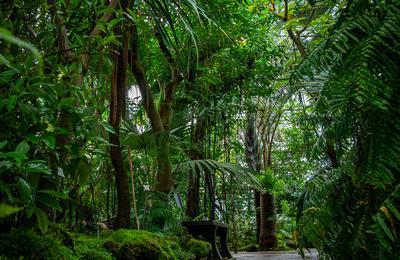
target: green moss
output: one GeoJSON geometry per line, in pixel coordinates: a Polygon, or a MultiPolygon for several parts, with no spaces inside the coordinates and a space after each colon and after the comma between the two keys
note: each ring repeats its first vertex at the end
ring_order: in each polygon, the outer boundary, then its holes
{"type": "Polygon", "coordinates": [[[147,259],[151,260],[164,259],[178,259],[173,249],[171,248],[179,249],[179,246],[173,244],[173,242],[158,235],[147,231],[127,230],[122,229],[112,233],[105,241],[104,246],[112,255],[118,259],[141,259],[145,260],[147,259]]]}
{"type": "Polygon", "coordinates": [[[146,231],[128,230],[123,230],[101,233],[99,238],[81,233],[71,233],[65,229],[54,227],[49,230],[49,234],[44,236],[37,233],[32,230],[13,230],[9,233],[0,235],[0,259],[85,259],[89,260],[92,259],[109,260],[114,259],[139,260],[151,260],[200,259],[206,257],[210,249],[210,244],[196,239],[190,236],[186,236],[179,238],[175,236],[164,236],[146,231]]]}
{"type": "Polygon", "coordinates": [[[193,257],[190,258],[199,259],[206,258],[209,253],[211,249],[211,247],[210,243],[200,240],[196,239],[191,236],[187,235],[188,236],[182,236],[180,240],[180,243],[183,249],[187,252],[193,257]]]}
{"type": "Polygon", "coordinates": [[[15,229],[10,232],[0,235],[0,255],[6,258],[13,259],[77,259],[72,250],[68,248],[61,244],[61,242],[48,235],[44,236],[38,234],[32,230],[15,229]]]}
{"type": "Polygon", "coordinates": [[[102,260],[110,260],[113,258],[112,257],[111,253],[106,250],[103,246],[103,239],[99,238],[95,238],[84,234],[74,235],[75,252],[76,250],[77,255],[79,255],[79,259],[93,260],[97,259],[102,260]]]}

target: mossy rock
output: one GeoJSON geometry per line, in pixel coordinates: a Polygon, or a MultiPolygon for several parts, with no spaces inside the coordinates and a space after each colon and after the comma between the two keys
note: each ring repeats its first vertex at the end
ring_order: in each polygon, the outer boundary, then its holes
{"type": "Polygon", "coordinates": [[[112,233],[106,240],[103,247],[112,254],[115,258],[120,259],[135,260],[139,259],[141,260],[178,259],[177,255],[181,254],[179,245],[178,245],[172,241],[153,233],[147,231],[127,230],[122,229],[112,233]]]}
{"type": "Polygon", "coordinates": [[[59,241],[48,235],[41,235],[32,230],[18,229],[13,229],[8,233],[0,234],[0,254],[3,258],[1,259],[77,259],[72,250],[66,247],[59,241]]]}
{"type": "Polygon", "coordinates": [[[37,234],[34,230],[18,229],[12,230],[11,232],[0,235],[0,259],[84,259],[89,260],[93,259],[108,260],[117,259],[136,260],[150,260],[201,259],[207,256],[211,248],[209,243],[201,241],[189,236],[179,238],[175,236],[170,237],[156,234],[147,231],[127,230],[120,230],[112,232],[101,233],[99,238],[84,234],[73,233],[55,227],[54,229],[50,229],[50,233],[46,235],[37,234]]]}
{"type": "Polygon", "coordinates": [[[193,256],[190,258],[197,259],[202,259],[207,257],[211,249],[211,244],[207,242],[193,238],[193,237],[188,235],[186,236],[182,236],[180,240],[180,243],[183,249],[193,256]]]}
{"type": "Polygon", "coordinates": [[[95,238],[91,236],[89,236],[85,234],[74,235],[75,252],[79,255],[79,259],[92,260],[112,260],[112,254],[106,250],[103,246],[103,240],[100,238],[95,238]]]}

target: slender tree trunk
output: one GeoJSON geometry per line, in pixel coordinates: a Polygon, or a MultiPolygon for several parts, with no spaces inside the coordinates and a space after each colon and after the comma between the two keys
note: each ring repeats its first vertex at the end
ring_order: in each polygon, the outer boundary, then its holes
{"type": "Polygon", "coordinates": [[[167,193],[171,191],[172,185],[172,168],[170,160],[170,152],[169,131],[164,131],[157,134],[157,138],[156,142],[157,148],[156,158],[157,166],[156,183],[155,187],[156,191],[167,193]]]}
{"type": "MultiPolygon", "coordinates": [[[[251,113],[247,114],[248,120],[246,134],[245,150],[246,156],[246,160],[248,167],[252,169],[257,172],[260,172],[261,168],[260,148],[259,146],[258,139],[256,131],[256,126],[255,115],[251,113]]],[[[256,239],[259,244],[261,216],[260,215],[260,192],[254,189],[254,206],[256,218],[256,239]]]]}
{"type": "Polygon", "coordinates": [[[127,84],[127,70],[129,38],[129,34],[127,31],[124,35],[123,46],[119,48],[119,54],[114,54],[114,66],[112,78],[111,91],[110,118],[110,124],[114,127],[115,133],[110,133],[110,154],[114,170],[116,182],[118,211],[117,216],[117,228],[130,227],[130,207],[129,194],[128,179],[122,155],[122,150],[120,145],[119,134],[120,123],[123,109],[124,109],[124,102],[127,84]]]}
{"type": "MultiPolygon", "coordinates": [[[[193,219],[200,214],[200,173],[197,168],[196,172],[191,172],[188,181],[188,190],[186,208],[186,214],[189,218],[193,219]]],[[[194,136],[193,137],[194,139],[192,143],[192,149],[190,152],[190,156],[191,160],[199,160],[204,159],[203,151],[201,145],[204,140],[206,129],[205,120],[204,116],[200,116],[197,120],[194,136]]]]}
{"type": "Polygon", "coordinates": [[[193,219],[197,217],[200,213],[200,189],[199,191],[200,183],[200,176],[198,171],[194,172],[190,172],[188,180],[188,190],[186,204],[186,216],[191,219],[193,219]]]}
{"type": "Polygon", "coordinates": [[[172,188],[171,169],[172,169],[169,157],[169,134],[168,132],[170,119],[171,117],[170,104],[161,104],[167,112],[163,112],[163,117],[161,117],[159,111],[157,110],[151,90],[146,78],[145,70],[141,59],[138,38],[136,27],[133,23],[132,30],[132,44],[131,61],[130,63],[132,71],[135,77],[142,97],[144,106],[150,122],[153,131],[156,135],[157,152],[156,159],[158,168],[157,175],[156,190],[162,192],[168,193],[172,188]],[[167,131],[164,125],[164,122],[167,127],[167,131]]]}
{"type": "Polygon", "coordinates": [[[140,228],[140,224],[137,210],[136,197],[134,181],[133,168],[133,164],[132,160],[131,153],[130,149],[128,149],[128,153],[130,170],[131,181],[132,193],[132,200],[135,217],[136,222],[136,226],[139,231],[140,228]]]}

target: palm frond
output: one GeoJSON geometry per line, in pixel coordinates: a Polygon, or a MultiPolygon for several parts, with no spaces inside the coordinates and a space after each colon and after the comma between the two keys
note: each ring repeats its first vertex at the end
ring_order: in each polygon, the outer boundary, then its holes
{"type": "Polygon", "coordinates": [[[257,178],[254,177],[254,171],[248,169],[236,164],[225,162],[219,162],[214,160],[208,159],[204,159],[202,160],[193,160],[185,162],[179,165],[179,170],[175,166],[175,171],[185,171],[195,173],[198,169],[201,174],[204,174],[205,171],[215,172],[215,174],[225,174],[225,176],[231,176],[239,183],[245,184],[260,191],[264,190],[262,185],[257,178]]]}

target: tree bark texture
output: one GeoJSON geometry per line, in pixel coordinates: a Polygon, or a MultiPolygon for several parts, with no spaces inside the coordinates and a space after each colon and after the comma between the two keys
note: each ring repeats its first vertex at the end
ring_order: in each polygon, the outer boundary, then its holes
{"type": "MultiPolygon", "coordinates": [[[[247,115],[248,119],[246,132],[245,147],[246,161],[249,168],[257,172],[260,172],[261,166],[260,149],[256,129],[256,125],[255,114],[251,113],[247,115]]],[[[260,212],[260,192],[254,189],[254,207],[256,218],[256,239],[259,244],[260,232],[260,225],[261,221],[260,212]]]]}
{"type": "Polygon", "coordinates": [[[276,217],[275,202],[274,197],[271,193],[267,192],[260,195],[260,216],[261,220],[260,225],[260,245],[261,249],[265,250],[274,248],[277,243],[275,225],[276,227],[276,220],[275,215],[276,217]]]}
{"type": "MultiPolygon", "coordinates": [[[[197,217],[200,213],[200,173],[198,170],[195,172],[191,172],[189,176],[188,183],[188,188],[186,208],[186,214],[189,218],[193,219],[197,217]]],[[[193,136],[192,147],[190,152],[190,156],[191,160],[200,160],[204,159],[204,157],[201,145],[204,140],[205,135],[206,131],[205,124],[205,120],[204,116],[200,116],[197,120],[195,131],[193,136]]]]}
{"type": "Polygon", "coordinates": [[[111,89],[110,118],[110,123],[116,133],[110,133],[110,155],[114,169],[117,193],[117,224],[118,228],[125,228],[130,226],[130,206],[129,193],[128,178],[123,159],[122,154],[119,137],[120,124],[123,108],[124,110],[124,102],[127,84],[128,53],[129,39],[130,38],[128,33],[124,33],[123,46],[119,48],[118,53],[113,53],[114,67],[112,76],[111,89]]]}
{"type": "MultiPolygon", "coordinates": [[[[131,68],[137,82],[142,98],[146,113],[147,113],[152,129],[156,136],[157,152],[156,156],[157,168],[157,172],[155,190],[158,191],[168,193],[172,187],[172,167],[170,162],[169,145],[169,123],[173,112],[163,113],[163,117],[160,116],[160,112],[157,110],[152,93],[151,89],[147,81],[144,67],[140,55],[140,51],[138,37],[136,27],[134,24],[132,27],[132,40],[131,63],[130,61],[131,68]]],[[[171,111],[172,97],[170,102],[166,102],[168,103],[161,106],[168,106],[164,109],[171,111]]]]}

